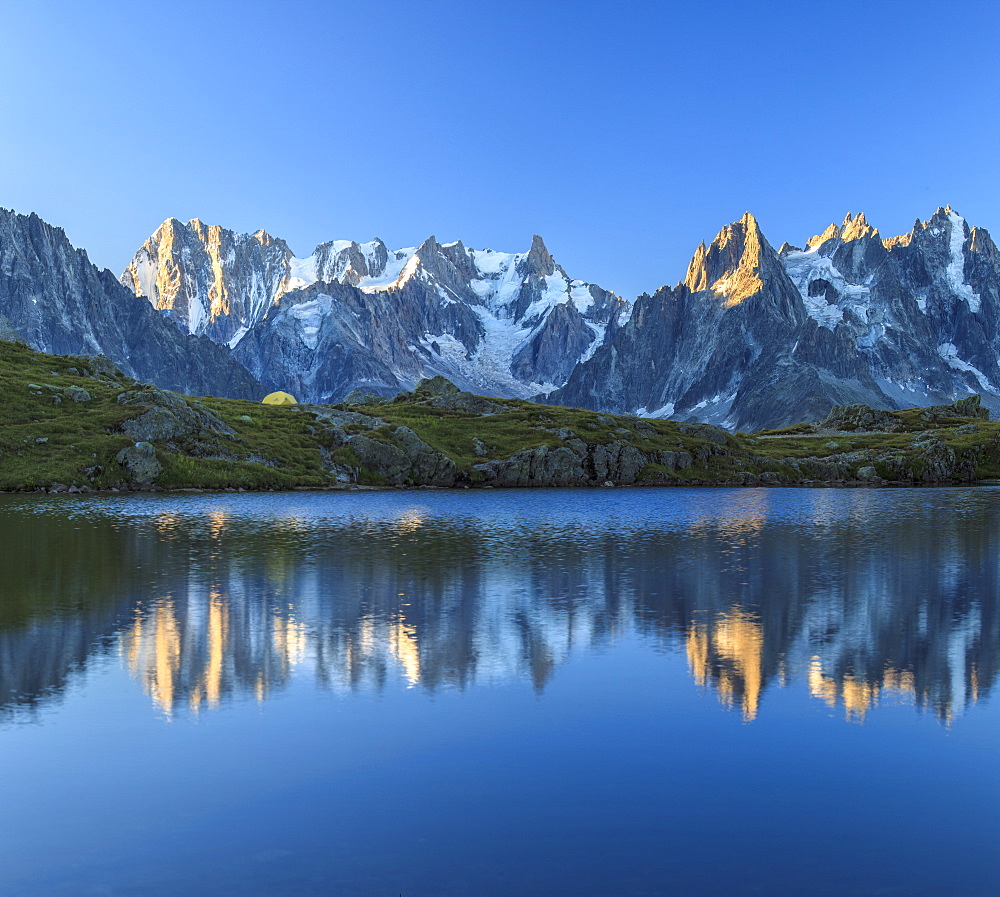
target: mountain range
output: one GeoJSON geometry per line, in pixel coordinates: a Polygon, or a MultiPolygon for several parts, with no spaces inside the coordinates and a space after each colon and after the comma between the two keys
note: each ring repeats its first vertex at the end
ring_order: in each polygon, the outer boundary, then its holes
{"type": "Polygon", "coordinates": [[[946,403],[976,392],[990,410],[1000,410],[1000,254],[988,233],[946,206],[902,236],[883,239],[861,214],[848,216],[797,247],[786,243],[774,250],[749,212],[696,249],[683,281],[629,301],[595,284],[569,276],[537,235],[525,253],[469,249],[461,241],[441,244],[432,236],[416,247],[391,250],[380,240],[322,242],[308,257],[297,257],[281,238],[168,218],[140,248],[120,278],[99,270],[55,228],[37,218],[0,209],[0,330],[46,352],[105,353],[128,374],[189,393],[255,398],[274,389],[288,390],[305,402],[335,402],[354,389],[389,396],[439,373],[472,392],[657,417],[708,421],[731,429],[754,430],[823,417],[834,404],[864,403],[889,409],[946,403]]]}

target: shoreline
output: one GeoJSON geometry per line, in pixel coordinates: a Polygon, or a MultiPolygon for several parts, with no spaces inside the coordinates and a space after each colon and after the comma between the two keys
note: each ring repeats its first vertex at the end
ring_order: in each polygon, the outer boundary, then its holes
{"type": "Polygon", "coordinates": [[[123,488],[104,488],[72,487],[54,490],[41,488],[0,490],[0,495],[75,495],[190,494],[277,494],[304,493],[415,492],[517,491],[556,490],[562,491],[630,489],[642,490],[687,488],[704,489],[844,489],[924,489],[992,487],[1000,485],[1000,478],[984,478],[974,481],[932,482],[911,482],[862,480],[828,481],[799,481],[783,483],[698,482],[595,484],[567,485],[519,485],[511,486],[475,485],[442,486],[432,485],[404,485],[394,486],[347,484],[332,486],[294,486],[285,488],[201,487],[172,487],[134,484],[123,488]]]}

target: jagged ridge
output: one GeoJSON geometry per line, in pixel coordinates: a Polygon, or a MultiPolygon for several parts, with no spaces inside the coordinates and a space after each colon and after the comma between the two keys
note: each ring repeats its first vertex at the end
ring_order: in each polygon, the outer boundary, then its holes
{"type": "Polygon", "coordinates": [[[513,254],[467,249],[460,241],[442,245],[432,236],[416,247],[390,251],[380,239],[367,243],[336,241],[320,244],[308,258],[296,258],[286,244],[261,231],[251,235],[238,234],[194,220],[185,225],[171,218],[141,247],[120,280],[174,320],[181,329],[232,346],[238,359],[269,387],[290,389],[305,398],[321,401],[334,399],[357,387],[391,395],[427,376],[443,374],[479,392],[526,396],[562,385],[576,364],[600,345],[609,324],[628,311],[628,303],[598,286],[571,279],[552,257],[538,235],[527,253],[513,254]]]}

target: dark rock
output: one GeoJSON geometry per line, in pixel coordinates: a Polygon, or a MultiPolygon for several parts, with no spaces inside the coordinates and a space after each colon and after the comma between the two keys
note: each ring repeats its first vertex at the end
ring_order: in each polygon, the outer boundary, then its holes
{"type": "Polygon", "coordinates": [[[886,411],[872,408],[864,404],[859,403],[850,405],[834,406],[823,420],[819,422],[820,428],[845,431],[867,431],[894,432],[903,428],[903,424],[898,418],[886,411]]]}
{"type": "Polygon", "coordinates": [[[923,437],[913,445],[916,450],[914,469],[914,478],[929,482],[937,482],[952,479],[956,473],[956,457],[954,451],[938,436],[931,434],[923,437]]]}
{"type": "Polygon", "coordinates": [[[538,486],[564,486],[583,485],[589,481],[580,457],[565,446],[550,450],[546,445],[521,451],[508,458],[475,465],[475,470],[482,474],[486,482],[492,485],[511,487],[538,486]]]}
{"type": "Polygon", "coordinates": [[[374,393],[356,389],[351,391],[340,400],[340,404],[347,406],[358,405],[371,405],[386,404],[389,400],[387,397],[374,393]]]}
{"type": "Polygon", "coordinates": [[[238,436],[233,429],[214,413],[195,403],[191,404],[180,395],[152,386],[122,392],[117,398],[118,404],[134,404],[147,407],[147,411],[138,417],[122,423],[122,432],[137,442],[146,442],[192,436],[208,436],[234,439],[238,436]]]}
{"type": "Polygon", "coordinates": [[[590,457],[590,465],[593,471],[592,479],[598,481],[611,480],[619,484],[631,484],[636,482],[641,471],[650,461],[649,457],[634,446],[616,441],[603,445],[591,446],[590,457]]]}
{"type": "Polygon", "coordinates": [[[456,385],[443,376],[438,375],[428,379],[421,379],[417,384],[414,390],[414,394],[418,396],[425,395],[440,396],[457,393],[460,391],[456,385]]]}
{"type": "Polygon", "coordinates": [[[486,397],[478,396],[468,392],[459,391],[452,394],[440,395],[429,402],[432,407],[463,412],[471,414],[488,415],[499,413],[508,410],[507,407],[486,397]]]}
{"type": "Polygon", "coordinates": [[[657,454],[658,463],[671,471],[688,469],[693,461],[692,455],[686,451],[662,451],[657,454]]]}
{"type": "Polygon", "coordinates": [[[718,446],[725,446],[728,442],[728,436],[725,431],[717,427],[703,423],[682,423],[678,425],[680,432],[691,437],[705,440],[718,446]]]}
{"type": "Polygon", "coordinates": [[[387,442],[361,434],[349,438],[346,443],[353,450],[362,466],[386,479],[390,485],[419,485],[450,486],[455,484],[457,469],[454,461],[431,447],[407,427],[398,427],[392,435],[392,442],[387,442]]]}

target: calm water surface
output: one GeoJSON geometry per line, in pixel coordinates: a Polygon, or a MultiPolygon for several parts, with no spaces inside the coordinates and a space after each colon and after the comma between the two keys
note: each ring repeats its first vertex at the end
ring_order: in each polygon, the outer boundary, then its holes
{"type": "Polygon", "coordinates": [[[0,496],[0,894],[12,897],[80,895],[337,895],[427,897],[513,895],[990,895],[1000,894],[1000,709],[994,695],[1000,658],[1000,490],[647,490],[156,496],[0,496]]]}

